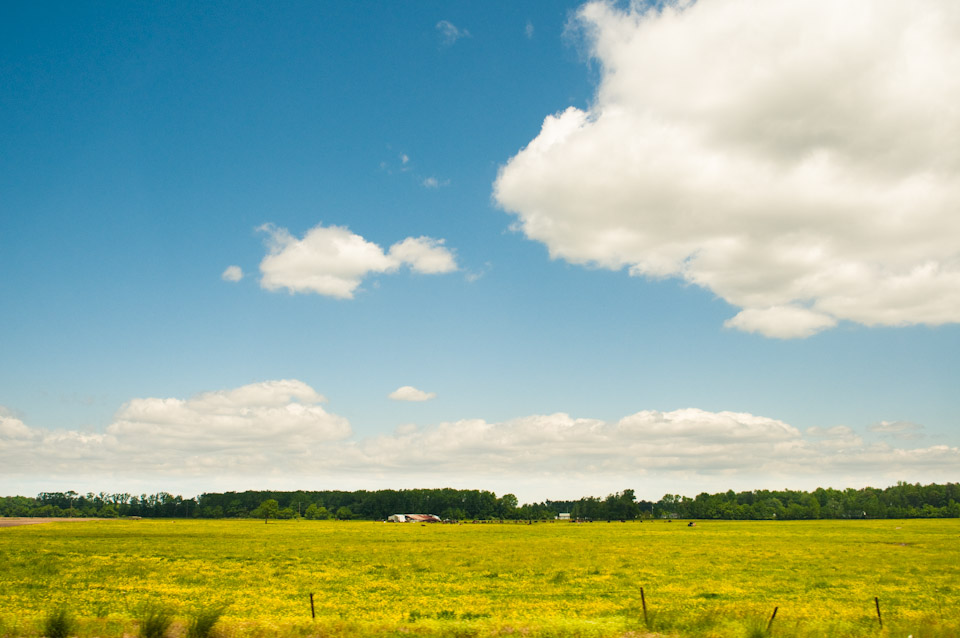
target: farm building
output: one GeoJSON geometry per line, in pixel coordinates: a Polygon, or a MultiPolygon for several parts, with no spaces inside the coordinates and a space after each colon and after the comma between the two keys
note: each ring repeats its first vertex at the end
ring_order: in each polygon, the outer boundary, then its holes
{"type": "Polygon", "coordinates": [[[415,522],[428,523],[441,522],[441,519],[437,516],[430,514],[395,514],[388,517],[388,522],[415,522]]]}
{"type": "Polygon", "coordinates": [[[556,516],[556,520],[564,520],[568,521],[572,518],[571,517],[570,513],[559,513],[557,517],[556,516]]]}

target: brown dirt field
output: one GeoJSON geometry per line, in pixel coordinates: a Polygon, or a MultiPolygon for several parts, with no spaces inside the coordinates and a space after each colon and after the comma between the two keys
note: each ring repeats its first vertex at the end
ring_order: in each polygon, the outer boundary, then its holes
{"type": "Polygon", "coordinates": [[[4,517],[0,517],[0,528],[55,522],[67,522],[82,521],[103,520],[94,518],[60,518],[56,517],[42,518],[24,518],[14,517],[8,518],[4,517]]]}

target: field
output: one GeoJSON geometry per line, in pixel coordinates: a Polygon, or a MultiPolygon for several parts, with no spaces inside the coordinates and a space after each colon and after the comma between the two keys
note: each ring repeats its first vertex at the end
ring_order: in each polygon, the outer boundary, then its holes
{"type": "Polygon", "coordinates": [[[41,636],[44,618],[56,607],[66,607],[77,619],[77,636],[136,636],[138,614],[148,604],[166,606],[177,619],[169,634],[185,636],[187,620],[199,610],[227,606],[217,628],[222,636],[503,636],[763,636],[775,606],[778,610],[769,632],[774,636],[959,636],[960,629],[960,519],[893,521],[699,522],[694,528],[678,522],[425,525],[322,521],[100,521],[44,524],[0,529],[0,636],[41,636]],[[879,598],[883,624],[880,630],[874,598],[879,598]],[[641,586],[648,609],[646,622],[641,599],[641,586]],[[311,619],[310,593],[317,619],[311,619]]]}

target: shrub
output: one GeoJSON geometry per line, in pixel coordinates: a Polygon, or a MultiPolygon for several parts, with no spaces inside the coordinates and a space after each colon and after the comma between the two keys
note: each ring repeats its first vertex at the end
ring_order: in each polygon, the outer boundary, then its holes
{"type": "Polygon", "coordinates": [[[70,611],[64,606],[59,606],[48,614],[44,622],[44,636],[47,638],[66,638],[76,630],[76,620],[70,611]]]}

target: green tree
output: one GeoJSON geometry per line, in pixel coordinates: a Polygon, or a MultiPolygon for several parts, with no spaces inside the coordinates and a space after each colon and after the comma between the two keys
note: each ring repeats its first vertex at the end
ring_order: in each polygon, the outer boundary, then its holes
{"type": "Polygon", "coordinates": [[[262,517],[265,519],[266,524],[270,518],[276,518],[279,513],[279,507],[278,502],[274,499],[267,499],[260,504],[251,514],[257,518],[262,517]]]}
{"type": "Polygon", "coordinates": [[[118,518],[118,512],[116,506],[112,503],[108,503],[103,506],[98,512],[98,516],[102,518],[118,518]]]}
{"type": "Polygon", "coordinates": [[[514,518],[516,510],[519,504],[518,498],[513,494],[505,494],[497,501],[497,514],[499,518],[514,518]]]}

